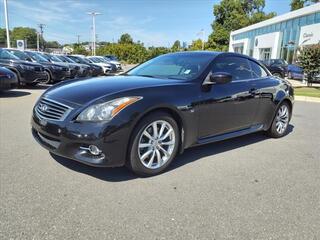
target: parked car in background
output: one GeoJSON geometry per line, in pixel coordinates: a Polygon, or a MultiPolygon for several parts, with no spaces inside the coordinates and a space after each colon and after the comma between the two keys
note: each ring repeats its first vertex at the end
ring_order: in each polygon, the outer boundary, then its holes
{"type": "Polygon", "coordinates": [[[112,71],[112,65],[105,60],[101,58],[93,56],[87,56],[89,57],[85,57],[92,63],[100,66],[103,68],[103,73],[106,75],[110,74],[112,71]]]}
{"type": "Polygon", "coordinates": [[[0,67],[0,91],[5,90],[9,90],[17,87],[18,85],[18,81],[17,76],[15,73],[8,69],[4,67],[0,67]]]}
{"type": "Polygon", "coordinates": [[[116,56],[112,55],[105,55],[104,58],[111,63],[116,65],[117,71],[122,71],[122,67],[120,62],[116,56]]]}
{"type": "Polygon", "coordinates": [[[70,63],[66,63],[61,60],[55,56],[47,53],[41,53],[41,55],[47,59],[49,61],[53,63],[59,64],[69,68],[70,72],[70,78],[72,79],[78,76],[80,68],[80,67],[74,64],[70,63]]]}
{"type": "Polygon", "coordinates": [[[78,63],[71,59],[63,55],[54,55],[57,57],[62,61],[66,63],[70,63],[75,65],[80,67],[79,68],[79,69],[77,77],[86,77],[91,76],[91,71],[90,67],[84,64],[78,63]]]}
{"type": "Polygon", "coordinates": [[[44,68],[41,64],[24,61],[20,59],[6,50],[2,48],[0,48],[0,66],[4,66],[12,71],[17,75],[18,85],[24,84],[31,85],[36,85],[37,83],[44,82],[47,80],[47,75],[44,68]]]}
{"type": "Polygon", "coordinates": [[[46,59],[44,58],[36,52],[28,51],[22,51],[15,49],[8,49],[8,51],[20,59],[25,61],[34,62],[40,63],[44,68],[46,72],[47,76],[47,80],[42,82],[47,83],[51,83],[63,80],[70,77],[69,69],[62,65],[55,64],[50,62],[46,59]]]}
{"type": "Polygon", "coordinates": [[[91,75],[94,76],[99,76],[104,74],[103,69],[101,66],[91,63],[89,60],[84,57],[80,56],[72,55],[67,55],[68,58],[71,59],[76,62],[81,64],[85,64],[89,66],[91,69],[91,75]]]}
{"type": "Polygon", "coordinates": [[[288,78],[291,79],[303,80],[304,76],[304,72],[302,68],[297,65],[293,64],[289,64],[288,67],[288,78]]]}
{"type": "Polygon", "coordinates": [[[278,77],[285,78],[288,74],[288,64],[285,60],[281,59],[270,59],[268,60],[263,60],[262,62],[268,69],[273,75],[278,77]]]}
{"type": "Polygon", "coordinates": [[[93,166],[106,167],[127,166],[137,174],[145,176],[155,175],[167,169],[177,154],[190,147],[219,141],[263,130],[270,136],[276,138],[286,136],[293,109],[293,88],[288,81],[271,75],[267,69],[254,59],[244,55],[233,53],[203,52],[180,52],[162,55],[140,65],[121,76],[104,77],[60,84],[49,89],[42,95],[34,106],[32,118],[32,133],[37,142],[52,153],[93,166]],[[50,114],[58,109],[60,114],[50,114]]]}

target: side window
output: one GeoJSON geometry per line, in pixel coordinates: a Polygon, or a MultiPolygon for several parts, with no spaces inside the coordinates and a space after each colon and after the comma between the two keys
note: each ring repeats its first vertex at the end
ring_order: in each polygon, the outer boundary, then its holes
{"type": "Polygon", "coordinates": [[[255,78],[260,78],[267,77],[268,75],[266,71],[259,65],[256,63],[252,61],[248,61],[250,62],[250,64],[252,71],[252,77],[255,78]]]}
{"type": "Polygon", "coordinates": [[[219,59],[213,63],[212,73],[213,72],[224,72],[228,73],[232,75],[232,81],[237,81],[250,79],[252,78],[251,69],[249,65],[249,61],[245,58],[239,57],[235,57],[231,56],[233,57],[227,57],[220,59],[219,59]]]}

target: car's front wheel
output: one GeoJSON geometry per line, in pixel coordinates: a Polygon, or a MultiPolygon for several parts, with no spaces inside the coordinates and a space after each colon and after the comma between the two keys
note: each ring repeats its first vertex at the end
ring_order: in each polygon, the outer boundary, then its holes
{"type": "Polygon", "coordinates": [[[276,116],[275,116],[271,126],[267,132],[270,137],[277,138],[284,136],[287,132],[289,124],[290,117],[291,113],[291,109],[288,103],[286,102],[282,102],[284,103],[281,103],[277,110],[276,116]]]}
{"type": "Polygon", "coordinates": [[[128,164],[132,171],[141,176],[150,176],[158,174],[168,167],[177,153],[179,145],[179,129],[175,120],[168,114],[164,112],[156,112],[143,119],[138,125],[133,134],[129,155],[128,164]]]}

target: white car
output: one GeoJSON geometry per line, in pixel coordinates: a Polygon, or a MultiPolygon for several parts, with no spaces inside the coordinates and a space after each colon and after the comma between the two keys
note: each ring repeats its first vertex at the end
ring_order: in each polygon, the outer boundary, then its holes
{"type": "Polygon", "coordinates": [[[96,56],[89,56],[85,58],[88,59],[91,63],[101,66],[103,69],[104,74],[109,74],[112,70],[112,65],[104,60],[103,58],[96,56]]]}
{"type": "Polygon", "coordinates": [[[116,65],[117,69],[117,71],[122,71],[122,67],[121,64],[117,58],[118,57],[116,57],[112,55],[107,55],[103,57],[105,59],[109,62],[115,65],[116,65]]]}

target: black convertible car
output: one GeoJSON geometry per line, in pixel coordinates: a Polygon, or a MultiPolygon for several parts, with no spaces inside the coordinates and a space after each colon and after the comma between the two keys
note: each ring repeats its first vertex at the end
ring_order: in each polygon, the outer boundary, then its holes
{"type": "Polygon", "coordinates": [[[75,80],[55,85],[46,91],[37,102],[33,110],[32,131],[34,138],[44,147],[54,154],[94,166],[111,167],[126,165],[139,175],[148,176],[158,174],[167,168],[177,154],[192,146],[209,143],[264,130],[269,136],[277,138],[286,134],[292,113],[293,103],[293,88],[286,80],[272,76],[264,66],[255,60],[246,56],[234,53],[200,52],[181,52],[163,55],[148,61],[120,76],[83,80],[79,81],[75,80]]]}

